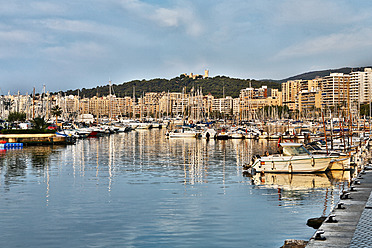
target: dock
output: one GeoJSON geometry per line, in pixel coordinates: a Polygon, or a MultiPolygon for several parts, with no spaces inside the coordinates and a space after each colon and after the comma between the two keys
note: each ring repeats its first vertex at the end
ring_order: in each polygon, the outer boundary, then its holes
{"type": "Polygon", "coordinates": [[[340,200],[317,231],[313,235],[306,247],[311,248],[315,247],[319,248],[324,247],[335,247],[339,248],[348,247],[372,247],[372,168],[370,164],[363,169],[353,181],[348,191],[342,192],[340,196],[340,200]]]}
{"type": "Polygon", "coordinates": [[[70,137],[66,137],[58,136],[53,133],[47,133],[45,134],[0,134],[0,141],[4,141],[10,143],[23,143],[25,146],[30,145],[49,145],[68,144],[72,142],[74,142],[68,138],[70,137]]]}

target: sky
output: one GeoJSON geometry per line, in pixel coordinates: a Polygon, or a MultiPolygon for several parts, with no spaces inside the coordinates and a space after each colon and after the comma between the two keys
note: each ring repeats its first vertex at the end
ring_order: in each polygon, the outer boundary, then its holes
{"type": "Polygon", "coordinates": [[[208,68],[211,77],[220,75],[245,79],[282,79],[309,71],[346,67],[372,66],[372,1],[368,0],[160,0],[81,0],[77,1],[55,0],[11,0],[0,0],[0,94],[31,93],[35,86],[36,92],[42,92],[44,84],[47,91],[55,92],[81,88],[90,88],[108,84],[110,79],[114,85],[135,80],[162,78],[174,78],[183,73],[204,74],[204,70],[208,68]]]}

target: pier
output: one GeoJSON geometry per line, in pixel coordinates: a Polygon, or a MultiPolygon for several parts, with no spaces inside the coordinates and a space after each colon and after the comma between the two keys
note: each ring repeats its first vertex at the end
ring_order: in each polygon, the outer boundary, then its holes
{"type": "Polygon", "coordinates": [[[310,240],[306,247],[312,248],[331,247],[343,248],[344,247],[370,247],[372,243],[372,193],[372,166],[366,166],[353,181],[348,191],[342,192],[339,202],[310,240]]]}
{"type": "Polygon", "coordinates": [[[22,143],[27,146],[28,145],[51,145],[64,144],[71,143],[68,138],[68,137],[57,136],[56,134],[52,133],[48,133],[44,134],[0,134],[0,141],[2,141],[10,143],[22,143]]]}

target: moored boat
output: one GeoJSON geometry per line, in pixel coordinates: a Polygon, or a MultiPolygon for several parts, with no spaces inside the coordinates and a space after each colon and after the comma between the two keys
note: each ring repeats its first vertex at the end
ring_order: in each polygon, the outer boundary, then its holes
{"type": "Polygon", "coordinates": [[[326,155],[314,155],[309,152],[301,143],[279,143],[282,153],[270,155],[268,153],[266,156],[258,157],[253,161],[252,168],[257,172],[285,173],[305,173],[322,172],[326,171],[330,163],[332,158],[326,155]]]}

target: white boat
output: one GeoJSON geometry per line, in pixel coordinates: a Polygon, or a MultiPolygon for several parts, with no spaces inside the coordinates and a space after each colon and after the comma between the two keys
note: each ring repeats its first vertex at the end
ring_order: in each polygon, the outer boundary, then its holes
{"type": "Polygon", "coordinates": [[[236,132],[229,132],[228,135],[230,139],[243,139],[245,138],[244,134],[238,131],[234,131],[236,132]]]}
{"type": "Polygon", "coordinates": [[[351,157],[347,155],[342,156],[336,157],[332,159],[328,168],[330,170],[350,170],[350,167],[351,157]]]}
{"type": "Polygon", "coordinates": [[[267,132],[263,132],[259,135],[259,139],[268,139],[269,138],[269,134],[267,132]]]}
{"type": "Polygon", "coordinates": [[[173,131],[169,132],[166,134],[168,138],[197,138],[199,134],[200,133],[195,130],[187,128],[183,128],[181,129],[176,129],[173,131]]]}
{"type": "Polygon", "coordinates": [[[254,160],[252,167],[256,172],[288,173],[303,173],[322,172],[326,171],[330,163],[332,158],[326,155],[314,155],[309,152],[301,143],[279,143],[280,147],[283,151],[281,154],[276,154],[259,157],[254,160]]]}
{"type": "Polygon", "coordinates": [[[330,170],[349,170],[350,168],[351,157],[347,154],[342,152],[339,152],[332,150],[321,149],[320,143],[317,141],[310,143],[306,145],[306,147],[312,154],[317,155],[327,155],[332,158],[328,168],[330,170]]]}
{"type": "Polygon", "coordinates": [[[142,122],[138,122],[133,125],[137,127],[135,128],[136,130],[143,129],[151,129],[152,127],[152,123],[142,122]]]}

